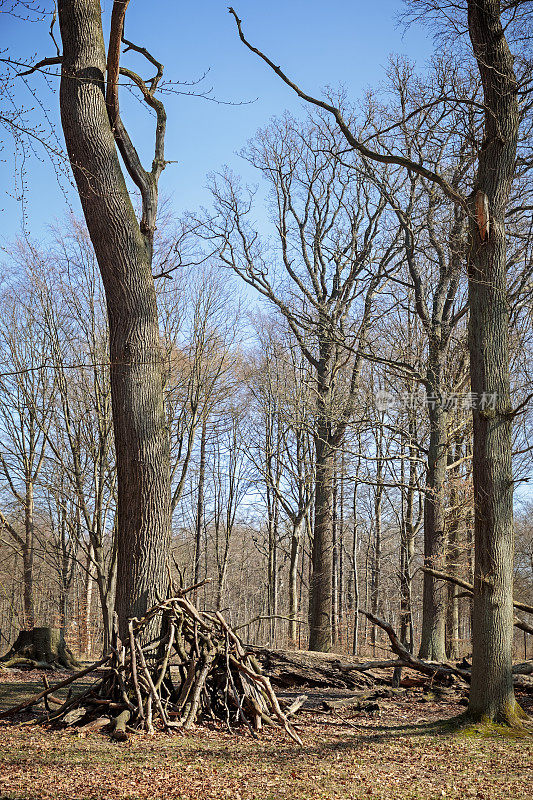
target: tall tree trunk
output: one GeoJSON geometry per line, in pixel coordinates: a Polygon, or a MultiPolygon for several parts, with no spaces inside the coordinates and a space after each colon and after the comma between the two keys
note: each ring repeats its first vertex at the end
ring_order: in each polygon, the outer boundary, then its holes
{"type": "MultiPolygon", "coordinates": [[[[374,502],[374,542],[371,572],[371,577],[370,600],[372,613],[377,617],[380,612],[380,594],[381,572],[382,530],[382,502],[383,488],[381,482],[381,459],[379,459],[378,464],[377,486],[376,486],[374,502]]],[[[376,630],[377,626],[372,625],[370,633],[371,644],[374,656],[376,645],[376,630]]]]}
{"type": "MultiPolygon", "coordinates": [[[[377,459],[376,464],[376,475],[374,491],[374,541],[371,577],[370,603],[372,613],[376,616],[380,615],[381,598],[380,600],[381,578],[382,525],[383,475],[384,462],[383,457],[383,434],[382,419],[375,422],[378,427],[374,434],[375,438],[377,459]]],[[[371,630],[371,642],[374,655],[376,644],[377,626],[372,625],[371,630]]]]}
{"type": "Polygon", "coordinates": [[[338,513],[337,509],[338,499],[338,488],[336,463],[334,463],[333,487],[332,506],[332,593],[331,623],[332,635],[332,644],[336,644],[337,642],[339,611],[339,588],[338,584],[339,574],[339,568],[338,513]]]}
{"type": "MultiPolygon", "coordinates": [[[[410,441],[408,449],[410,459],[409,464],[409,481],[402,505],[402,517],[400,551],[400,639],[411,653],[414,649],[414,633],[412,603],[412,574],[411,570],[414,557],[415,547],[414,501],[416,487],[416,476],[415,449],[410,441]]],[[[412,424],[410,419],[410,431],[413,436],[412,424]]],[[[404,473],[403,460],[402,462],[402,477],[404,473]]]]}
{"type": "Polygon", "coordinates": [[[483,86],[485,113],[484,143],[479,152],[478,169],[472,197],[470,224],[470,250],[468,262],[470,317],[469,336],[471,387],[479,406],[473,412],[473,469],[475,516],[475,557],[473,613],[473,655],[469,713],[474,719],[516,722],[518,709],[514,695],[512,676],[513,600],[513,483],[511,456],[511,411],[508,344],[508,312],[506,282],[506,245],[505,212],[515,168],[519,123],[518,91],[513,62],[501,23],[499,0],[468,0],[468,27],[483,86]],[[483,409],[483,398],[495,399],[483,409]]]}
{"type": "Polygon", "coordinates": [[[25,534],[24,545],[22,549],[23,565],[23,592],[24,614],[25,627],[28,629],[35,627],[35,619],[33,582],[34,560],[34,488],[31,480],[26,480],[26,490],[24,514],[25,518],[25,534]]]}
{"type": "Polygon", "coordinates": [[[228,560],[228,554],[227,550],[225,550],[222,563],[219,565],[216,598],[216,609],[221,611],[222,605],[222,601],[226,583],[228,560]]]}
{"type": "Polygon", "coordinates": [[[353,529],[352,552],[353,588],[353,632],[352,653],[357,656],[359,640],[359,586],[358,563],[358,532],[357,501],[358,479],[354,482],[353,497],[353,529]]]}
{"type": "Polygon", "coordinates": [[[289,568],[289,626],[288,630],[289,636],[289,641],[294,645],[297,640],[297,624],[296,620],[298,615],[298,588],[297,584],[298,570],[298,563],[302,530],[305,523],[305,516],[302,515],[294,520],[293,524],[293,528],[291,540],[290,563],[289,568]]]}
{"type": "MultiPolygon", "coordinates": [[[[204,527],[205,505],[204,489],[205,485],[206,459],[207,419],[207,414],[204,412],[202,423],[200,445],[200,456],[198,486],[195,539],[194,564],[194,573],[193,584],[198,584],[200,580],[200,568],[201,556],[202,534],[204,527]]],[[[198,589],[194,589],[193,601],[196,605],[198,593],[198,589]]]]}
{"type": "Polygon", "coordinates": [[[309,650],[325,652],[331,650],[332,638],[331,622],[332,608],[332,585],[333,555],[332,540],[333,504],[334,450],[329,441],[329,432],[327,428],[320,426],[315,435],[315,450],[316,454],[315,471],[315,491],[314,498],[315,508],[312,555],[312,575],[310,585],[309,608],[309,650]]]}
{"type": "Polygon", "coordinates": [[[345,575],[344,552],[344,475],[345,467],[343,450],[341,461],[341,465],[339,485],[339,504],[337,541],[338,561],[338,586],[337,591],[338,595],[337,616],[336,641],[341,644],[344,624],[344,617],[345,575]]]}
{"type": "MultiPolygon", "coordinates": [[[[434,371],[429,384],[437,387],[434,398],[428,398],[430,429],[424,514],[424,565],[433,569],[442,570],[445,566],[445,534],[444,487],[446,474],[447,452],[447,414],[443,409],[437,393],[440,389],[440,381],[434,371]]],[[[422,658],[437,661],[444,661],[446,657],[445,648],[446,590],[443,583],[425,572],[424,576],[422,632],[419,656],[422,658]]]]}
{"type": "Polygon", "coordinates": [[[94,556],[94,550],[92,542],[90,542],[87,555],[85,576],[84,597],[82,611],[80,644],[81,654],[90,655],[92,647],[91,632],[91,611],[94,583],[93,566],[94,556]]]}
{"type": "Polygon", "coordinates": [[[277,496],[274,492],[272,499],[272,513],[269,522],[269,542],[268,565],[268,602],[269,628],[269,635],[271,643],[274,644],[277,630],[278,596],[278,557],[277,553],[278,537],[279,513],[279,501],[277,496]]]}
{"type": "MultiPolygon", "coordinates": [[[[459,627],[459,600],[457,596],[457,588],[451,582],[447,588],[447,610],[446,633],[446,651],[448,660],[453,661],[460,657],[459,646],[459,640],[460,636],[459,627]]],[[[448,557],[447,574],[453,575],[457,572],[456,567],[459,555],[459,551],[456,545],[457,541],[457,529],[454,524],[450,531],[448,541],[448,557]]]]}
{"type": "MultiPolygon", "coordinates": [[[[117,581],[116,604],[121,636],[126,636],[128,618],[141,615],[166,591],[166,565],[170,542],[170,490],[169,445],[164,408],[161,353],[155,288],[151,270],[153,230],[140,230],[120,165],[104,93],[106,58],[102,29],[101,9],[98,0],[60,0],[58,5],[63,54],[60,99],[62,127],[85,218],[102,277],[106,296],[110,339],[110,373],[118,484],[117,515],[117,581]]],[[[146,633],[150,637],[156,632],[157,621],[146,633]]]]}
{"type": "Polygon", "coordinates": [[[103,628],[103,653],[107,653],[111,644],[113,611],[114,607],[117,571],[116,567],[117,555],[117,548],[116,529],[112,530],[112,549],[109,567],[106,569],[104,550],[100,533],[91,532],[91,537],[94,555],[95,574],[99,597],[103,628]]]}
{"type": "MultiPolygon", "coordinates": [[[[459,577],[459,562],[460,558],[459,539],[459,524],[460,516],[458,507],[459,501],[459,493],[457,487],[459,475],[454,472],[451,476],[449,497],[450,513],[447,536],[446,573],[450,575],[459,577]]],[[[455,660],[460,656],[459,649],[459,600],[457,596],[457,588],[451,581],[447,587],[446,649],[448,660],[455,660]]],[[[453,451],[450,447],[448,457],[449,465],[460,459],[462,452],[461,445],[457,444],[453,451]]]]}

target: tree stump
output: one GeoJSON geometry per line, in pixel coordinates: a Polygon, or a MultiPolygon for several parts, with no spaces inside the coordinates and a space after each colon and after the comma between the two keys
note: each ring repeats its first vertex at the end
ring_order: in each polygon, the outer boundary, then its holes
{"type": "Polygon", "coordinates": [[[45,627],[37,627],[30,630],[20,630],[16,640],[9,652],[0,659],[0,666],[8,667],[49,668],[55,666],[59,666],[69,669],[73,669],[81,666],[66,644],[59,628],[45,627]]]}

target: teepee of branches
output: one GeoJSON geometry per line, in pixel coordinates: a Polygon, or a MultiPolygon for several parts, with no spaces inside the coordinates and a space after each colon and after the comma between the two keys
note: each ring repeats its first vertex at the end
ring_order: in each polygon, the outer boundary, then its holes
{"type": "Polygon", "coordinates": [[[302,743],[289,719],[301,704],[301,698],[283,711],[268,678],[264,675],[256,658],[249,652],[218,610],[213,613],[199,610],[185,596],[192,588],[180,591],[150,608],[142,619],[130,619],[126,641],[120,641],[116,618],[110,652],[98,662],[53,686],[46,683],[43,691],[29,700],[2,713],[0,717],[13,716],[43,701],[46,711],[36,721],[60,724],[88,725],[103,717],[113,728],[113,739],[126,739],[130,730],[143,730],[152,733],[157,729],[169,731],[188,728],[203,719],[222,720],[229,728],[244,723],[255,736],[264,724],[281,726],[295,742],[302,743]],[[75,696],[72,691],[64,702],[54,696],[54,692],[92,674],[96,677],[93,683],[75,696]],[[146,642],[145,631],[159,614],[163,633],[155,640],[146,642]]]}

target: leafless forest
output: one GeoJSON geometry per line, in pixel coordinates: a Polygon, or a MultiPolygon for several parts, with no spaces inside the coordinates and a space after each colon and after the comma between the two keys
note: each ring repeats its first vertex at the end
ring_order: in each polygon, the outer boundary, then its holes
{"type": "MultiPolygon", "coordinates": [[[[171,440],[172,508],[172,572],[184,586],[209,578],[198,594],[199,605],[223,609],[235,626],[246,625],[247,640],[279,647],[307,647],[308,601],[313,536],[317,410],[313,322],[305,312],[312,285],[304,261],[322,229],[328,231],[318,242],[326,264],[341,235],[346,262],[366,236],[368,250],[361,254],[345,309],[330,311],[347,317],[336,329],[334,383],[328,403],[328,424],[343,431],[333,450],[332,491],[331,612],[334,650],[359,654],[384,652],[386,643],[356,613],[362,607],[389,619],[412,647],[419,648],[422,622],[423,563],[471,583],[473,571],[470,389],[468,383],[465,280],[452,246],[439,244],[454,222],[422,187],[399,186],[397,192],[417,192],[418,273],[426,317],[418,315],[404,244],[378,190],[349,175],[318,150],[327,149],[316,121],[310,122],[305,143],[298,140],[294,121],[286,117],[253,142],[254,157],[270,181],[278,212],[272,223],[287,230],[288,268],[280,267],[275,297],[288,317],[267,306],[256,307],[227,271],[211,265],[177,267],[171,281],[158,281],[161,336],[164,347],[166,411],[171,440]],[[441,394],[446,402],[438,502],[444,522],[442,550],[424,560],[424,504],[429,491],[431,418],[441,394]],[[439,304],[439,258],[451,270],[453,319],[435,387],[427,392],[429,361],[427,318],[439,304]],[[297,241],[299,220],[317,197],[306,237],[297,241]],[[282,184],[271,172],[285,159],[298,162],[282,184]],[[350,192],[366,193],[364,211],[345,200],[350,192]],[[369,268],[374,253],[385,252],[378,278],[369,268]],[[276,204],[290,188],[292,210],[276,204]],[[369,357],[358,361],[358,348],[369,357]]],[[[9,255],[16,279],[3,289],[0,330],[2,353],[1,404],[3,503],[1,627],[5,650],[20,629],[49,624],[61,628],[73,649],[90,657],[99,655],[108,640],[116,567],[114,536],[116,477],[108,370],[106,313],[94,254],[84,226],[73,218],[58,235],[54,250],[43,252],[22,243],[9,255]]],[[[530,384],[530,308],[521,296],[524,238],[516,231],[516,296],[513,326],[513,391],[520,403],[530,384]]],[[[471,601],[457,586],[438,583],[445,654],[452,659],[470,653],[471,601]]],[[[526,603],[533,600],[531,506],[519,505],[516,521],[515,594],[526,603]]],[[[530,462],[528,414],[524,412],[514,430],[515,474],[527,478],[530,462]]],[[[158,254],[165,271],[173,268],[175,230],[166,222],[158,254]]],[[[273,241],[274,253],[255,241],[257,256],[283,263],[282,242],[273,241]]],[[[516,629],[515,654],[531,654],[530,642],[516,629]]],[[[216,192],[222,206],[233,187],[227,180],[216,192]]]]}
{"type": "MultiPolygon", "coordinates": [[[[289,89],[293,106],[264,124],[248,142],[237,142],[247,178],[224,166],[209,177],[210,203],[177,216],[165,195],[168,85],[160,57],[126,38],[128,0],[117,0],[103,13],[98,0],[60,0],[48,23],[58,53],[27,64],[3,57],[0,97],[9,100],[15,81],[43,75],[57,82],[63,154],[46,128],[30,128],[21,109],[1,116],[2,129],[23,162],[22,193],[31,191],[31,149],[47,152],[59,171],[66,169],[81,210],[64,215],[45,244],[29,232],[3,247],[0,293],[0,635],[5,667],[42,666],[43,658],[15,644],[35,630],[50,629],[69,656],[104,669],[93,704],[115,709],[115,732],[189,726],[208,715],[279,724],[301,745],[290,719],[299,707],[280,705],[252,652],[310,651],[392,668],[391,647],[398,658],[393,685],[408,666],[432,680],[463,681],[469,688],[467,719],[522,728],[527,715],[514,695],[513,675],[533,673],[533,540],[532,447],[533,249],[531,159],[531,2],[407,0],[403,24],[432,24],[436,52],[424,69],[402,56],[390,56],[381,84],[357,99],[331,88],[316,98],[275,60],[276,42],[268,42],[231,8],[232,30],[248,56],[289,89]],[[155,138],[147,167],[136,148],[136,126],[122,122],[119,98],[126,84],[150,114],[155,138]],[[172,690],[171,669],[180,670],[181,691],[172,690]],[[142,60],[142,74],[129,68],[131,53],[142,60]]],[[[41,14],[32,3],[12,3],[5,13],[41,14]]]]}

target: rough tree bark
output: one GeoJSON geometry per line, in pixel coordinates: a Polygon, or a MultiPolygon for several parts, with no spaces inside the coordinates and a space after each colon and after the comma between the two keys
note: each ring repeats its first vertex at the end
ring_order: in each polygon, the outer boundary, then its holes
{"type": "Polygon", "coordinates": [[[471,198],[470,249],[468,264],[470,314],[469,337],[471,387],[477,398],[494,394],[494,409],[474,408],[473,471],[475,513],[475,544],[472,676],[469,713],[474,719],[515,723],[518,716],[512,681],[513,587],[513,488],[511,435],[512,417],[510,394],[508,339],[509,318],[506,287],[506,244],[505,211],[514,175],[519,126],[518,88],[511,55],[502,25],[499,0],[468,0],[468,29],[483,85],[484,101],[484,141],[479,153],[477,174],[471,198]]]}
{"type": "MultiPolygon", "coordinates": [[[[447,413],[443,408],[439,399],[430,399],[429,415],[430,429],[424,514],[424,564],[439,570],[444,566],[445,548],[445,515],[444,492],[447,458],[447,413]]],[[[445,661],[445,645],[446,591],[442,583],[426,572],[424,578],[422,631],[419,657],[426,660],[445,661]]],[[[440,389],[441,379],[435,375],[435,383],[440,389]]],[[[442,365],[438,364],[440,373],[442,365]]]]}
{"type": "Polygon", "coordinates": [[[315,507],[312,555],[312,574],[309,597],[309,623],[310,627],[309,650],[326,651],[331,648],[332,632],[331,624],[333,552],[332,533],[333,511],[333,449],[328,441],[323,441],[320,431],[315,436],[316,441],[315,484],[315,507]]]}
{"type": "Polygon", "coordinates": [[[317,372],[317,421],[315,435],[315,490],[314,525],[312,555],[312,572],[309,595],[309,650],[328,651],[332,643],[332,627],[331,623],[332,605],[333,539],[333,496],[335,449],[332,440],[330,412],[331,406],[331,385],[332,381],[331,368],[331,343],[322,341],[320,345],[320,355],[317,372]]]}
{"type": "Polygon", "coordinates": [[[110,371],[118,482],[117,524],[118,568],[116,603],[121,635],[126,636],[128,617],[141,616],[166,588],[165,568],[170,536],[169,444],[165,420],[157,305],[151,266],[157,195],[157,180],[163,167],[164,111],[142,81],[140,86],[133,73],[127,72],[157,114],[156,155],[151,173],[144,172],[118,114],[117,84],[121,35],[127,2],[114,2],[109,53],[107,103],[105,90],[106,54],[103,36],[101,10],[99,0],[60,0],[58,6],[63,52],[60,96],[61,118],[67,148],[88,229],[100,269],[106,295],[110,337],[110,371]],[[141,190],[144,211],[140,225],[136,217],[119,162],[115,138],[130,174],[141,190]]]}
{"type": "Polygon", "coordinates": [[[32,480],[27,480],[26,487],[26,500],[24,512],[25,520],[25,545],[22,552],[23,556],[24,600],[24,615],[27,629],[32,629],[35,624],[34,595],[33,588],[34,548],[34,489],[32,480]]]}
{"type": "MultiPolygon", "coordinates": [[[[205,497],[204,493],[205,485],[206,461],[207,421],[207,412],[204,412],[202,422],[200,444],[200,455],[198,485],[197,504],[195,535],[194,568],[193,584],[196,585],[200,583],[200,568],[202,551],[202,535],[204,530],[205,518],[205,497]]],[[[193,592],[193,602],[196,606],[198,595],[198,587],[193,592]]]]}

